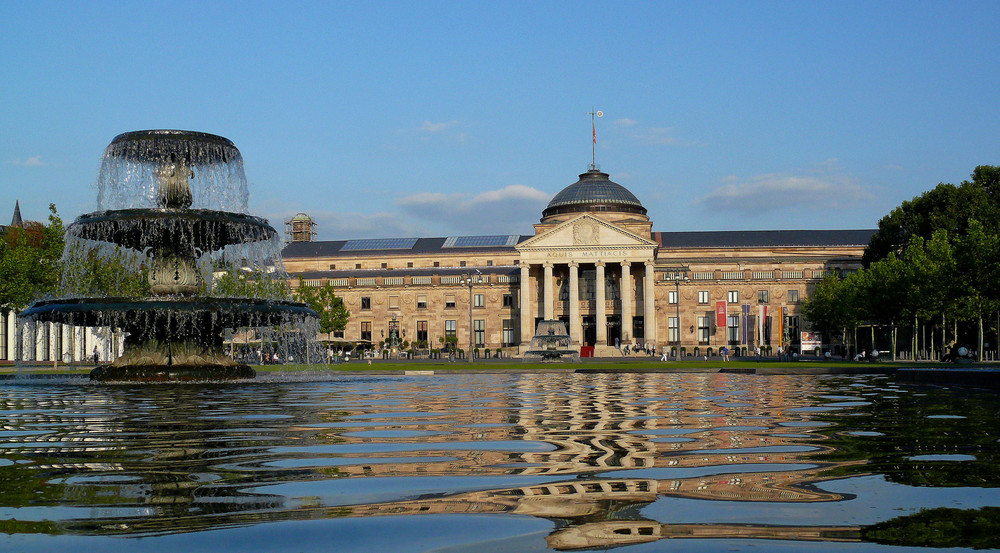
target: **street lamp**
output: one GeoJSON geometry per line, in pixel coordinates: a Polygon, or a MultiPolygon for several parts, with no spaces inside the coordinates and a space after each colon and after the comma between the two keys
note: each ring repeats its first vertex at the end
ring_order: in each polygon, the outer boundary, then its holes
{"type": "Polygon", "coordinates": [[[673,270],[673,274],[672,279],[675,284],[675,307],[677,335],[677,357],[680,361],[681,329],[679,306],[680,302],[679,287],[680,282],[683,281],[687,282],[689,280],[686,273],[688,267],[681,267],[673,270]]]}
{"type": "MultiPolygon", "coordinates": [[[[473,277],[471,273],[465,273],[462,277],[469,288],[469,347],[467,357],[469,363],[473,363],[474,341],[473,316],[473,277]]],[[[475,274],[481,274],[481,272],[477,269],[475,274]]]]}

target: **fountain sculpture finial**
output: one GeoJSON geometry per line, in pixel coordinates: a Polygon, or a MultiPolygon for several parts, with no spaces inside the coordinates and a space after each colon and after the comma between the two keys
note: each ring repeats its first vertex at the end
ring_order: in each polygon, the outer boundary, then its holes
{"type": "Polygon", "coordinates": [[[165,163],[156,168],[157,178],[159,182],[158,199],[158,207],[169,208],[180,208],[185,209],[191,207],[193,200],[189,180],[195,176],[193,170],[182,163],[165,163]]]}

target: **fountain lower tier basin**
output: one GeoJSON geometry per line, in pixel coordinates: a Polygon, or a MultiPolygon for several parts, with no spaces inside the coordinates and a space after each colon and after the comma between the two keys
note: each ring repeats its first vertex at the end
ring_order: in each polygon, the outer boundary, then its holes
{"type": "Polygon", "coordinates": [[[215,298],[211,297],[148,299],[110,297],[106,298],[80,298],[40,301],[21,313],[21,317],[37,321],[62,323],[76,326],[111,327],[135,334],[164,335],[156,329],[167,329],[170,336],[194,336],[195,332],[229,328],[271,326],[304,321],[318,316],[303,303],[247,298],[215,298]]]}
{"type": "Polygon", "coordinates": [[[91,381],[100,382],[206,382],[240,380],[250,380],[255,378],[256,372],[247,365],[238,364],[229,366],[211,365],[136,366],[120,366],[112,365],[98,367],[92,370],[89,376],[91,381]]]}
{"type": "Polygon", "coordinates": [[[229,245],[266,241],[276,236],[276,232],[264,219],[247,214],[222,211],[172,208],[135,208],[130,209],[101,211],[82,215],[67,229],[67,234],[84,239],[111,243],[139,251],[169,247],[182,246],[187,249],[206,252],[219,250],[229,245]]]}

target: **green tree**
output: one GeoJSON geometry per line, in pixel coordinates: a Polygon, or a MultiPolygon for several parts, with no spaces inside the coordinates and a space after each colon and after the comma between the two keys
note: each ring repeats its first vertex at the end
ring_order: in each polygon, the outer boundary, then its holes
{"type": "Polygon", "coordinates": [[[321,332],[329,334],[335,331],[345,330],[350,314],[342,299],[336,295],[334,288],[329,281],[318,287],[307,285],[301,277],[295,293],[299,300],[306,304],[319,314],[319,324],[321,332]]]}
{"type": "Polygon", "coordinates": [[[1000,166],[977,166],[972,174],[972,180],[962,182],[959,186],[943,183],[919,196],[904,202],[879,221],[878,230],[871,238],[863,257],[865,266],[885,257],[891,252],[901,253],[912,238],[918,236],[929,240],[935,231],[945,229],[954,238],[966,232],[970,219],[975,219],[986,223],[987,232],[996,234],[1000,229],[1000,166]]]}
{"type": "Polygon", "coordinates": [[[896,353],[896,329],[901,321],[906,321],[917,306],[916,294],[910,269],[904,261],[891,252],[887,257],[874,263],[864,271],[859,273],[864,275],[859,296],[859,306],[871,324],[890,327],[891,352],[894,360],[896,353]]]}
{"type": "Polygon", "coordinates": [[[809,295],[802,307],[803,314],[813,329],[819,331],[823,336],[832,337],[840,333],[843,343],[848,343],[848,330],[856,327],[859,322],[859,314],[856,297],[858,290],[857,284],[858,278],[855,273],[849,275],[843,280],[833,274],[827,274],[824,278],[809,295]]]}
{"type": "Polygon", "coordinates": [[[35,222],[27,222],[21,227],[7,227],[0,241],[0,307],[12,310],[20,310],[37,300],[54,293],[59,282],[61,270],[60,259],[63,250],[64,232],[63,224],[54,204],[50,204],[49,209],[48,226],[35,222]]]}
{"type": "Polygon", "coordinates": [[[141,254],[108,244],[93,247],[89,244],[71,242],[64,257],[62,279],[62,292],[81,297],[141,297],[148,296],[150,287],[144,263],[145,259],[141,254]]]}
{"type": "Polygon", "coordinates": [[[983,338],[983,316],[995,312],[1000,304],[1000,237],[995,233],[988,233],[983,224],[976,220],[970,220],[967,232],[956,241],[954,254],[956,273],[962,277],[954,280],[957,290],[955,299],[960,315],[964,318],[978,320],[977,353],[982,361],[983,338]]]}
{"type": "Polygon", "coordinates": [[[211,294],[220,297],[251,298],[279,300],[287,300],[291,298],[291,290],[287,283],[284,279],[271,278],[271,276],[261,271],[237,269],[217,271],[213,279],[211,294]]]}
{"type": "MultiPolygon", "coordinates": [[[[952,247],[947,231],[942,228],[934,232],[930,240],[926,240],[921,237],[913,237],[903,253],[902,258],[909,272],[911,295],[907,312],[912,315],[914,326],[913,332],[912,353],[916,355],[916,343],[917,329],[920,320],[929,321],[938,316],[944,320],[955,315],[957,306],[953,299],[957,295],[956,286],[960,279],[957,279],[952,247]]],[[[942,347],[945,340],[942,335],[942,347]]],[[[932,350],[934,338],[932,333],[932,350]]]]}

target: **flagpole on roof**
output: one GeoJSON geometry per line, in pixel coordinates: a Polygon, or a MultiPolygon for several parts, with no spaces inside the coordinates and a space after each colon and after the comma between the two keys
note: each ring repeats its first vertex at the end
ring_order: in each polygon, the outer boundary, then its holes
{"type": "Polygon", "coordinates": [[[590,166],[590,170],[597,170],[596,161],[596,144],[597,140],[596,135],[596,128],[595,117],[602,117],[604,112],[600,110],[596,110],[592,108],[592,111],[587,114],[591,115],[592,121],[592,163],[590,166]]]}

